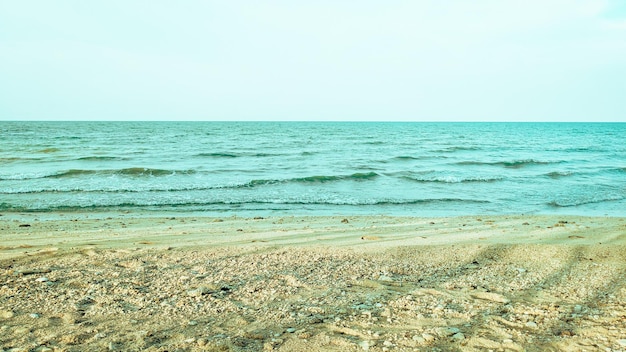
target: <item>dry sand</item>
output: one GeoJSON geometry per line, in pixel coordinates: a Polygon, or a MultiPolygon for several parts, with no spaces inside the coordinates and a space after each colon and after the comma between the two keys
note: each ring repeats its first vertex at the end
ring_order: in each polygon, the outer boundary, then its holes
{"type": "Polygon", "coordinates": [[[36,214],[0,216],[0,351],[262,351],[489,351],[626,351],[626,221],[622,218],[599,218],[564,216],[497,216],[442,218],[356,217],[210,218],[188,217],[138,217],[128,213],[94,219],[92,214],[67,214],[58,220],[38,220],[36,214]]]}

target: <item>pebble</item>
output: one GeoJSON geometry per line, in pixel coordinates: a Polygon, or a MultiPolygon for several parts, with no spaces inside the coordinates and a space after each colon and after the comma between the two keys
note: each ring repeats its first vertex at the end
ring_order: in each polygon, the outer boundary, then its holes
{"type": "Polygon", "coordinates": [[[526,323],[525,326],[531,328],[536,328],[538,327],[537,323],[530,321],[526,323]]]}
{"type": "Polygon", "coordinates": [[[1,312],[0,310],[0,318],[5,319],[9,319],[13,317],[14,317],[15,314],[11,311],[6,311],[2,310],[1,312]]]}
{"type": "Polygon", "coordinates": [[[36,319],[41,317],[41,315],[37,313],[32,313],[28,315],[31,316],[29,317],[36,319]]]}
{"type": "Polygon", "coordinates": [[[287,327],[286,332],[291,333],[295,333],[296,331],[296,329],[292,327],[290,328],[288,328],[287,327]]]}
{"type": "Polygon", "coordinates": [[[505,303],[505,304],[510,302],[510,300],[503,296],[499,294],[490,292],[476,292],[471,295],[473,298],[485,300],[500,303],[505,303]]]}
{"type": "Polygon", "coordinates": [[[34,281],[43,283],[45,282],[47,282],[50,280],[46,277],[41,277],[39,278],[38,278],[34,281]]]}
{"type": "Polygon", "coordinates": [[[365,351],[368,351],[370,347],[370,345],[369,341],[363,340],[365,341],[361,341],[357,344],[365,351]]]}
{"type": "Polygon", "coordinates": [[[618,344],[623,347],[626,347],[626,339],[621,339],[617,341],[618,344]]]}
{"type": "Polygon", "coordinates": [[[465,337],[463,333],[459,332],[459,333],[454,334],[452,337],[453,340],[460,341],[465,339],[465,337]]]}
{"type": "Polygon", "coordinates": [[[426,343],[426,339],[421,336],[416,335],[412,337],[412,341],[413,340],[420,344],[424,344],[426,343]]]}
{"type": "Polygon", "coordinates": [[[422,336],[422,338],[427,342],[433,342],[435,339],[436,338],[432,335],[427,333],[423,333],[422,336]]]}
{"type": "Polygon", "coordinates": [[[437,330],[437,334],[441,336],[447,337],[452,336],[456,334],[460,333],[460,331],[458,328],[452,327],[444,327],[446,328],[441,328],[437,330]]]}

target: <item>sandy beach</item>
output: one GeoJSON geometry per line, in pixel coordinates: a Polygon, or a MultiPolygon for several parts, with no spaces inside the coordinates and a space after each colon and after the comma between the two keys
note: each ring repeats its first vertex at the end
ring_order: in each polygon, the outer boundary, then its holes
{"type": "Polygon", "coordinates": [[[242,218],[238,217],[210,218],[185,216],[163,217],[116,214],[104,216],[70,213],[44,220],[36,213],[0,215],[0,351],[456,351],[626,351],[626,219],[570,216],[482,216],[442,218],[367,216],[242,218]]]}

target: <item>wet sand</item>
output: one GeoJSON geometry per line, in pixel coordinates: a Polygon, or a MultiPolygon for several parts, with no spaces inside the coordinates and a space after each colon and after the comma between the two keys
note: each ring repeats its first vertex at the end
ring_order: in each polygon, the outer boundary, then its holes
{"type": "Polygon", "coordinates": [[[380,216],[236,218],[160,217],[119,214],[94,218],[93,214],[66,214],[47,221],[35,214],[0,215],[0,351],[253,351],[264,350],[291,351],[541,351],[545,350],[586,351],[626,350],[626,218],[599,218],[572,216],[497,216],[438,218],[409,218],[380,216]]]}

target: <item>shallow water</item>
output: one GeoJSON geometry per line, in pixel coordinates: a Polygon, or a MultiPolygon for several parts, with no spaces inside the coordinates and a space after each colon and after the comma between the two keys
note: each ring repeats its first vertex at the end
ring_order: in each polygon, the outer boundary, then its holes
{"type": "Polygon", "coordinates": [[[430,216],[525,213],[626,216],[626,124],[596,123],[382,123],[236,122],[0,122],[0,212],[103,211],[119,210],[200,212],[208,214],[376,214],[430,216]]]}

